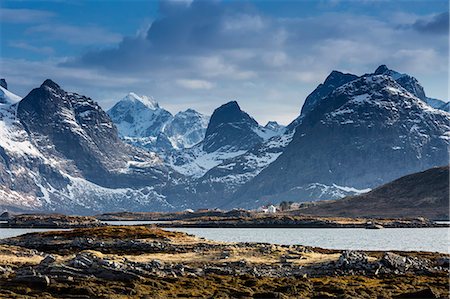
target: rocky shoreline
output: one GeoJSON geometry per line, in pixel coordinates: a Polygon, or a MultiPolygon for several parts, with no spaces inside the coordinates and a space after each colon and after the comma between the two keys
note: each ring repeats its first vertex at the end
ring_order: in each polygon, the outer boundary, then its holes
{"type": "Polygon", "coordinates": [[[291,215],[287,214],[267,215],[245,211],[231,211],[227,212],[207,211],[209,212],[191,213],[120,213],[106,214],[93,217],[85,216],[71,216],[59,214],[24,214],[11,216],[7,218],[5,223],[0,223],[0,228],[61,228],[65,229],[108,226],[104,221],[162,221],[152,224],[162,228],[166,227],[177,228],[187,227],[208,228],[365,228],[370,229],[393,228],[419,228],[442,227],[450,227],[450,223],[443,223],[435,222],[425,218],[403,218],[385,219],[363,218],[325,217],[291,215]]]}
{"type": "Polygon", "coordinates": [[[361,298],[411,298],[423,295],[427,298],[448,298],[449,254],[414,252],[375,252],[331,250],[298,245],[277,245],[262,243],[234,243],[214,242],[183,233],[166,231],[148,226],[113,226],[27,234],[22,236],[0,240],[0,298],[22,297],[33,298],[67,298],[76,295],[80,298],[212,298],[361,298]]]}
{"type": "Polygon", "coordinates": [[[105,221],[160,221],[163,223],[154,223],[159,227],[171,227],[175,228],[180,227],[231,228],[366,228],[370,229],[391,228],[409,228],[450,227],[450,223],[437,222],[423,217],[409,218],[360,218],[338,217],[330,217],[303,215],[297,215],[297,211],[289,211],[270,215],[244,210],[219,211],[213,210],[205,210],[207,211],[163,213],[151,212],[147,213],[143,212],[139,213],[123,212],[95,215],[97,219],[105,221]]]}
{"type": "Polygon", "coordinates": [[[5,223],[0,223],[0,228],[65,228],[76,228],[97,227],[106,226],[106,224],[93,217],[83,216],[72,216],[60,214],[18,214],[20,215],[9,216],[4,218],[5,223]]]}
{"type": "Polygon", "coordinates": [[[288,216],[283,215],[279,216],[259,216],[234,218],[216,217],[202,217],[183,220],[179,220],[154,224],[160,227],[168,227],[179,228],[186,227],[219,228],[364,228],[371,229],[394,228],[419,228],[442,227],[449,227],[449,223],[437,223],[424,218],[404,219],[377,219],[355,218],[323,217],[293,216],[288,216]]]}

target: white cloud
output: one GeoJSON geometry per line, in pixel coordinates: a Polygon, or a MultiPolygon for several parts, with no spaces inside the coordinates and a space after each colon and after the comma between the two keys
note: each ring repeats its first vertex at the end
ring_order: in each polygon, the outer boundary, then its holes
{"type": "MultiPolygon", "coordinates": [[[[218,106],[231,99],[237,99],[250,114],[260,121],[275,120],[287,124],[297,115],[306,96],[333,70],[362,74],[373,71],[381,63],[402,72],[407,72],[419,79],[429,95],[440,98],[447,98],[448,35],[426,34],[411,27],[421,17],[411,14],[404,14],[398,18],[388,16],[395,13],[386,11],[382,14],[325,13],[306,17],[279,18],[269,13],[262,13],[237,1],[191,1],[182,3],[161,2],[160,16],[147,27],[142,27],[137,34],[123,38],[98,27],[44,26],[35,26],[30,31],[47,38],[88,45],[100,45],[102,50],[92,50],[79,56],[65,60],[43,61],[38,65],[32,62],[8,62],[8,68],[1,68],[8,80],[12,74],[11,87],[16,79],[25,87],[30,77],[42,79],[44,75],[65,83],[68,87],[108,103],[129,91],[133,91],[153,96],[163,104],[182,110],[189,108],[199,109],[204,113],[210,113],[218,106]]],[[[430,25],[431,20],[441,20],[429,17],[422,27],[430,25]]],[[[34,80],[29,88],[41,83],[34,80]]]]}
{"type": "Polygon", "coordinates": [[[262,17],[257,15],[239,14],[231,17],[225,20],[223,25],[223,29],[227,31],[243,30],[248,31],[257,31],[262,29],[265,27],[265,23],[262,17]]]}
{"type": "Polygon", "coordinates": [[[208,90],[213,88],[214,86],[214,84],[210,82],[205,80],[185,79],[179,79],[176,81],[178,85],[184,88],[191,89],[204,89],[208,90]]]}
{"type": "Polygon", "coordinates": [[[23,9],[18,9],[0,8],[0,23],[38,23],[49,19],[53,17],[55,13],[48,11],[41,10],[23,9]]]}
{"type": "Polygon", "coordinates": [[[50,55],[54,53],[55,52],[53,48],[45,46],[43,47],[34,46],[26,42],[22,41],[13,41],[8,44],[8,45],[12,47],[29,51],[41,54],[50,55]]]}

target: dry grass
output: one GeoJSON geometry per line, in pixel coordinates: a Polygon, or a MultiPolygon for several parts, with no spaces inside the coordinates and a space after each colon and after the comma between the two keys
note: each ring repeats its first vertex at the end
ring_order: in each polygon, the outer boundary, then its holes
{"type": "Polygon", "coordinates": [[[176,241],[188,240],[194,238],[184,233],[168,231],[149,226],[110,226],[106,227],[86,228],[79,228],[68,231],[51,231],[39,233],[42,237],[50,237],[65,238],[69,239],[79,237],[90,237],[98,239],[147,239],[166,240],[168,239],[176,241]]]}
{"type": "MultiPolygon", "coordinates": [[[[123,257],[136,262],[148,262],[152,260],[160,260],[165,262],[190,264],[207,263],[212,264],[216,263],[244,261],[254,264],[273,264],[280,263],[281,257],[288,255],[291,257],[289,261],[298,265],[310,265],[318,263],[326,263],[338,260],[340,253],[320,253],[316,252],[306,253],[290,254],[286,248],[275,247],[275,250],[269,254],[264,254],[254,248],[238,248],[233,246],[229,246],[226,251],[230,254],[228,258],[223,258],[222,255],[223,251],[215,249],[207,251],[199,252],[178,253],[174,254],[170,253],[161,253],[134,255],[123,255],[123,257]]],[[[118,255],[108,255],[108,257],[113,258],[118,255]]]]}
{"type": "Polygon", "coordinates": [[[14,265],[18,266],[26,264],[31,265],[35,265],[40,263],[43,258],[42,256],[37,254],[30,250],[15,246],[1,245],[0,248],[0,265],[14,265]]]}

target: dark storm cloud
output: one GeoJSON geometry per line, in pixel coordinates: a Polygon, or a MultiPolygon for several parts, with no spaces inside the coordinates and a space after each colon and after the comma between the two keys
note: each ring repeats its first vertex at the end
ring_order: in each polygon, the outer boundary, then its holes
{"type": "Polygon", "coordinates": [[[448,38],[440,34],[428,34],[427,30],[437,31],[438,16],[426,17],[409,14],[387,16],[325,11],[319,14],[288,17],[283,18],[268,12],[264,13],[248,3],[233,1],[178,1],[161,1],[157,19],[135,35],[122,38],[120,42],[111,47],[93,48],[77,57],[62,58],[56,62],[36,64],[24,63],[20,61],[4,61],[3,67],[17,79],[46,74],[60,78],[76,87],[81,86],[84,93],[111,103],[127,92],[132,91],[153,96],[161,101],[163,106],[171,105],[175,112],[189,108],[196,108],[205,113],[210,113],[218,106],[229,99],[238,99],[243,108],[263,122],[274,119],[286,124],[296,117],[306,96],[334,69],[357,74],[367,73],[382,64],[418,77],[424,85],[429,95],[433,95],[433,89],[446,94],[446,76],[448,61],[448,38]],[[428,80],[421,80],[429,74],[428,80]]]}
{"type": "Polygon", "coordinates": [[[411,26],[418,31],[425,33],[442,34],[447,34],[448,36],[449,30],[449,11],[442,13],[434,16],[432,19],[428,20],[419,19],[411,26]]]}
{"type": "MultiPolygon", "coordinates": [[[[63,66],[96,68],[110,71],[129,72],[138,74],[151,73],[152,78],[184,78],[208,79],[216,77],[242,79],[273,75],[279,78],[279,71],[303,81],[314,81],[327,70],[345,65],[349,67],[388,62],[384,58],[398,57],[398,65],[412,65],[409,60],[425,53],[433,59],[447,51],[446,43],[434,41],[432,37],[423,37],[423,42],[434,44],[435,48],[426,49],[417,41],[417,37],[404,26],[370,16],[339,13],[329,13],[312,17],[300,18],[279,18],[263,14],[248,3],[211,1],[162,1],[160,7],[160,17],[151,24],[149,29],[135,36],[126,37],[114,48],[87,52],[80,57],[65,62],[63,66]],[[407,53],[400,58],[400,53],[407,53]],[[316,75],[310,74],[315,71],[316,75]]],[[[412,28],[422,31],[439,32],[449,15],[444,13],[427,20],[417,18],[412,28]]]]}
{"type": "Polygon", "coordinates": [[[188,61],[182,58],[192,58],[192,56],[210,55],[220,51],[258,48],[263,46],[268,49],[274,47],[279,33],[275,28],[270,28],[270,20],[254,12],[249,6],[237,3],[230,3],[226,5],[213,1],[196,1],[188,5],[182,2],[163,2],[160,9],[163,17],[153,22],[147,32],[140,36],[126,38],[114,49],[88,53],[72,63],[76,64],[97,65],[112,69],[120,69],[124,67],[132,69],[146,68],[170,67],[169,63],[174,65],[178,68],[185,66],[190,66],[191,62],[196,63],[195,59],[188,61]],[[142,64],[143,60],[147,64],[142,64]]]}

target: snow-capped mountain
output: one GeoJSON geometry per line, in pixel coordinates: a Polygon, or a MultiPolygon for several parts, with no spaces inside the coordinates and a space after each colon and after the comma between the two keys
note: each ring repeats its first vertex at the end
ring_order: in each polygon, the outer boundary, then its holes
{"type": "Polygon", "coordinates": [[[122,139],[128,143],[154,151],[159,152],[174,149],[182,149],[191,147],[201,141],[204,137],[208,123],[209,117],[191,109],[178,113],[174,116],[168,111],[160,107],[158,103],[153,99],[145,96],[139,96],[134,93],[130,93],[114,105],[107,113],[115,124],[122,139]]]}
{"type": "Polygon", "coordinates": [[[208,153],[218,151],[233,151],[246,150],[263,141],[263,137],[260,136],[261,128],[257,122],[240,108],[236,101],[231,101],[221,106],[214,111],[207,128],[205,138],[202,143],[202,149],[208,153]],[[247,142],[242,142],[244,140],[247,142]]]}
{"type": "Polygon", "coordinates": [[[450,102],[446,102],[441,100],[427,97],[423,88],[417,79],[407,74],[398,72],[390,69],[385,65],[380,65],[376,70],[374,74],[379,75],[387,75],[391,77],[404,88],[412,94],[434,108],[445,111],[450,112],[450,102]]]}
{"type": "Polygon", "coordinates": [[[301,117],[300,123],[296,128],[292,141],[278,158],[237,192],[231,205],[256,206],[270,201],[275,202],[283,200],[308,200],[336,198],[336,191],[358,191],[374,187],[404,175],[436,166],[448,164],[448,149],[450,138],[450,114],[433,108],[401,85],[396,73],[380,74],[379,67],[375,73],[362,76],[340,86],[315,101],[310,110],[301,117]]]}
{"type": "Polygon", "coordinates": [[[0,104],[5,104],[9,105],[14,104],[20,101],[21,99],[22,98],[18,96],[7,90],[7,84],[5,80],[6,79],[1,79],[3,83],[0,86],[0,104]]]}
{"type": "Polygon", "coordinates": [[[236,101],[231,101],[215,109],[210,119],[206,132],[204,140],[193,147],[180,152],[174,151],[162,155],[167,164],[179,172],[187,176],[195,178],[200,178],[210,170],[219,165],[224,161],[244,154],[253,147],[258,146],[273,137],[281,135],[284,131],[284,127],[274,123],[265,127],[259,125],[255,120],[242,110],[236,101]]]}
{"type": "Polygon", "coordinates": [[[339,198],[363,192],[404,175],[436,166],[448,164],[448,148],[450,141],[450,114],[442,110],[447,103],[428,98],[419,82],[413,77],[381,66],[372,74],[358,76],[334,71],[307,98],[299,116],[286,127],[270,122],[262,127],[234,101],[219,106],[209,118],[191,109],[173,115],[159,106],[153,99],[130,93],[106,113],[90,98],[65,91],[49,79],[22,99],[6,89],[6,81],[0,81],[0,207],[16,210],[55,211],[74,213],[89,213],[119,210],[146,211],[209,207],[255,207],[284,200],[298,201],[339,198]]]}
{"type": "Polygon", "coordinates": [[[192,109],[186,109],[188,110],[178,112],[166,126],[163,131],[170,141],[173,147],[176,149],[190,148],[204,139],[209,120],[209,116],[204,115],[192,109]]]}
{"type": "Polygon", "coordinates": [[[319,84],[313,92],[307,96],[303,105],[299,116],[287,126],[287,131],[292,131],[300,124],[303,117],[307,114],[314,109],[317,104],[322,98],[326,96],[332,91],[338,87],[343,85],[358,78],[358,76],[351,74],[347,74],[337,71],[333,70],[327,77],[323,83],[319,84]]]}
{"type": "Polygon", "coordinates": [[[97,211],[124,209],[168,209],[172,206],[161,193],[163,188],[178,180],[178,175],[166,167],[156,155],[123,143],[119,138],[115,127],[105,112],[92,99],[73,93],[66,92],[51,80],[47,80],[38,88],[34,89],[24,98],[18,102],[19,98],[1,87],[3,102],[0,107],[0,204],[2,208],[29,210],[63,211],[73,213],[91,213],[97,211]]]}

